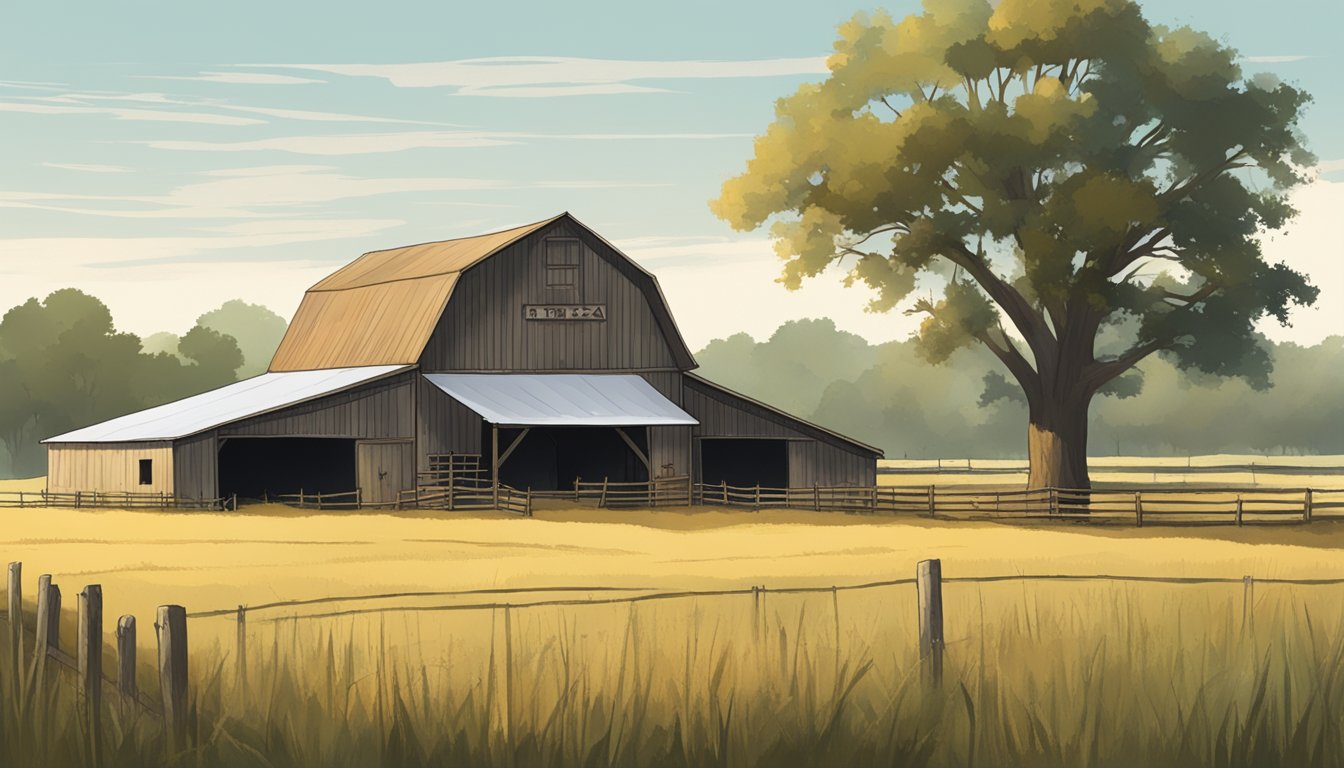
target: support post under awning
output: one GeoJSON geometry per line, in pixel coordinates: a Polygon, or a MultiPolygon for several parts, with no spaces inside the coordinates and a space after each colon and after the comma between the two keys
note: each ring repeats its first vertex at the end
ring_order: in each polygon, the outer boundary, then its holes
{"type": "Polygon", "coordinates": [[[499,429],[498,424],[492,424],[492,500],[493,506],[498,507],[499,499],[499,490],[500,486],[499,477],[500,462],[499,453],[499,429]]]}

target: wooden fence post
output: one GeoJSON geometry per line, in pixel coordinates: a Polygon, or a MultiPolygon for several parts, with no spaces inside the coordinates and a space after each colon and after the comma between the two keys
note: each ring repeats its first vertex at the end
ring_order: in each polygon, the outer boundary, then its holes
{"type": "Polygon", "coordinates": [[[1239,527],[1243,525],[1243,498],[1241,494],[1237,494],[1235,505],[1235,521],[1237,526],[1239,527]]]}
{"type": "Polygon", "coordinates": [[[761,487],[759,481],[755,486],[754,511],[759,513],[761,506],[761,487]]]}
{"type": "Polygon", "coordinates": [[[247,685],[247,645],[246,622],[246,607],[240,604],[237,609],[236,618],[237,625],[236,630],[237,646],[236,650],[237,660],[237,671],[238,685],[244,699],[246,699],[247,685]]]}
{"type": "Polygon", "coordinates": [[[188,689],[187,668],[188,657],[186,611],[182,606],[174,605],[159,606],[156,627],[158,634],[158,658],[165,731],[168,735],[169,755],[176,755],[185,749],[187,733],[187,693],[188,689]]]}
{"type": "Polygon", "coordinates": [[[1143,527],[1143,508],[1142,495],[1140,491],[1136,491],[1134,494],[1134,504],[1136,519],[1136,527],[1143,527]]]}
{"type": "Polygon", "coordinates": [[[917,568],[917,585],[920,656],[924,663],[929,682],[937,687],[942,681],[944,643],[943,622],[943,609],[941,589],[941,561],[937,559],[919,561],[917,568]]]}
{"type": "Polygon", "coordinates": [[[574,499],[577,504],[580,500],[580,490],[581,476],[576,476],[574,483],[574,499]]]}
{"type": "Polygon", "coordinates": [[[136,621],[133,615],[123,615],[118,621],[116,632],[118,659],[118,691],[125,701],[133,704],[137,698],[138,690],[136,675],[137,666],[136,661],[136,621]]]}
{"type": "Polygon", "coordinates": [[[1313,491],[1311,488],[1306,488],[1304,494],[1304,504],[1303,521],[1308,523],[1312,521],[1313,491]]]}
{"type": "Polygon", "coordinates": [[[721,481],[721,501],[723,506],[728,506],[727,485],[726,480],[721,481]]]}
{"type": "Polygon", "coordinates": [[[21,576],[22,567],[20,562],[10,562],[8,568],[8,619],[10,634],[10,665],[11,679],[19,683],[18,689],[23,690],[23,638],[21,576]]]}
{"type": "Polygon", "coordinates": [[[820,512],[821,508],[819,490],[819,486],[814,484],[813,490],[814,502],[814,511],[820,512]]]}
{"type": "Polygon", "coordinates": [[[929,485],[927,492],[927,499],[928,517],[935,517],[936,509],[935,486],[929,485]]]}
{"type": "Polygon", "coordinates": [[[609,478],[604,477],[598,507],[602,508],[606,506],[606,502],[608,487],[608,482],[609,478]]]}
{"type": "MultiPolygon", "coordinates": [[[[30,685],[38,687],[44,679],[45,661],[50,647],[54,645],[53,625],[59,626],[58,621],[53,621],[51,592],[55,589],[51,584],[51,574],[44,574],[39,576],[37,590],[37,601],[35,635],[32,664],[29,677],[30,685]]],[[[59,612],[59,597],[56,598],[57,610],[59,612]]]]}
{"type": "Polygon", "coordinates": [[[79,691],[82,698],[83,710],[89,726],[88,732],[94,765],[101,765],[101,713],[103,637],[102,632],[102,594],[100,585],[87,585],[78,596],[78,640],[77,655],[79,678],[79,691]]]}

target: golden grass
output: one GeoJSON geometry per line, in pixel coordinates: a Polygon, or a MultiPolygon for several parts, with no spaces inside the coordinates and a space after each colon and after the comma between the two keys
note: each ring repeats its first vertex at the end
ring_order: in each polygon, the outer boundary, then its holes
{"type": "MultiPolygon", "coordinates": [[[[1171,766],[1335,765],[1344,753],[1338,703],[1344,692],[1344,589],[1258,585],[1245,612],[1241,585],[1190,586],[1013,582],[946,585],[948,680],[935,692],[920,683],[912,586],[804,596],[698,598],[644,604],[459,612],[399,611],[322,619],[294,619],[332,606],[253,613],[249,621],[246,691],[236,675],[235,624],[228,617],[190,619],[193,683],[199,714],[195,749],[175,764],[210,766],[648,765],[1171,766]]],[[[338,594],[558,585],[696,588],[846,584],[912,576],[918,559],[941,557],[945,576],[1062,573],[1109,573],[1178,576],[1344,577],[1344,523],[1270,528],[1149,529],[1011,525],[789,511],[595,510],[546,501],[531,520],[496,514],[306,512],[268,505],[231,513],[4,509],[0,559],[24,561],[27,589],[46,571],[63,587],[68,614],[83,584],[103,584],[107,632],[122,612],[139,616],[143,657],[152,660],[154,606],[178,602],[193,611],[338,594]]],[[[57,686],[39,712],[18,710],[0,668],[0,765],[81,765],[86,759],[67,687],[57,686]]],[[[125,721],[109,711],[108,766],[162,764],[162,744],[153,718],[125,721]]],[[[423,608],[455,601],[426,597],[393,604],[423,608]]],[[[338,607],[373,608],[383,603],[355,601],[338,607]]]]}

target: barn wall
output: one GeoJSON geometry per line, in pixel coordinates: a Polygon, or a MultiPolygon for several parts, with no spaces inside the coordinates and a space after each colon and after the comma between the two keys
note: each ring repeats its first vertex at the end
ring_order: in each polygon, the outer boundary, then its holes
{"type": "Polygon", "coordinates": [[[78,444],[56,443],[48,444],[48,491],[60,493],[83,492],[121,492],[174,494],[173,452],[171,443],[164,441],[151,442],[104,444],[78,444]],[[153,482],[148,485],[139,485],[138,462],[142,459],[153,460],[153,482]]]}
{"type": "Polygon", "coordinates": [[[238,422],[219,429],[219,436],[341,437],[346,438],[396,438],[411,439],[415,433],[414,416],[414,382],[417,377],[413,370],[350,390],[238,422]]]}
{"type": "Polygon", "coordinates": [[[432,454],[461,453],[481,454],[481,417],[422,377],[418,377],[418,396],[419,406],[416,428],[418,445],[418,466],[420,471],[428,471],[428,456],[432,454]]]}
{"type": "Polygon", "coordinates": [[[673,369],[679,365],[671,344],[681,348],[679,339],[669,343],[670,319],[659,320],[645,290],[635,280],[647,281],[633,265],[601,256],[590,236],[565,220],[521,240],[463,273],[420,360],[424,371],[571,371],[673,369]],[[546,287],[546,239],[552,237],[580,237],[578,288],[559,289],[546,287]],[[523,314],[526,304],[604,304],[609,318],[604,321],[567,320],[563,321],[527,320],[523,314]]]}
{"type": "Polygon", "coordinates": [[[173,446],[173,463],[174,483],[179,497],[194,499],[212,499],[218,496],[217,460],[218,454],[217,440],[214,431],[176,441],[173,446]]]}
{"type": "MultiPolygon", "coordinates": [[[[876,455],[816,427],[715,387],[687,378],[683,390],[682,407],[701,423],[692,430],[696,438],[734,437],[741,438],[772,438],[789,440],[789,472],[791,487],[841,485],[873,485],[876,481],[876,455]]],[[[693,448],[692,467],[699,474],[699,440],[693,448]]]]}

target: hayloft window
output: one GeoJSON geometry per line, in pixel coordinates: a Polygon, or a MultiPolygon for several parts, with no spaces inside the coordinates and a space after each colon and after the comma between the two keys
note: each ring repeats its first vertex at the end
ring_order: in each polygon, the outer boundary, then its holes
{"type": "Polygon", "coordinates": [[[140,459],[138,463],[139,485],[152,485],[153,481],[153,463],[152,459],[140,459]]]}
{"type": "Polygon", "coordinates": [[[576,238],[549,238],[545,241],[546,275],[546,287],[552,289],[577,289],[579,278],[580,244],[576,238]]]}

